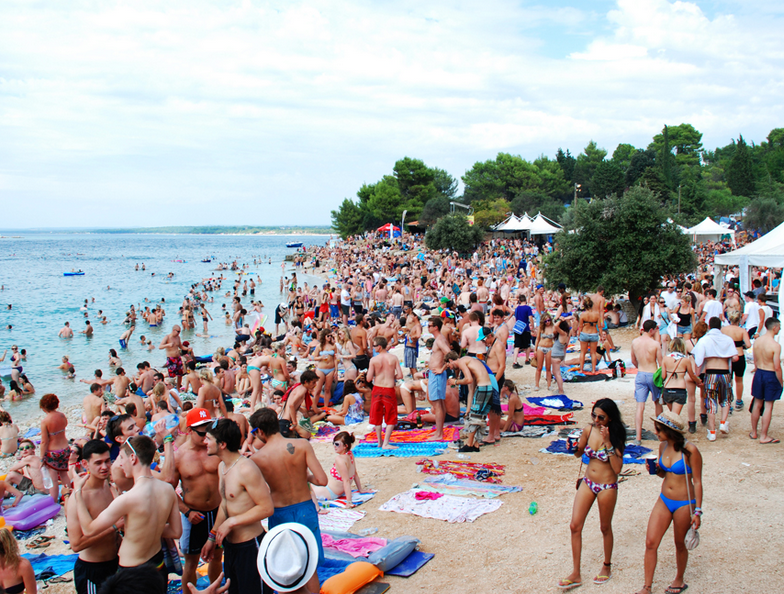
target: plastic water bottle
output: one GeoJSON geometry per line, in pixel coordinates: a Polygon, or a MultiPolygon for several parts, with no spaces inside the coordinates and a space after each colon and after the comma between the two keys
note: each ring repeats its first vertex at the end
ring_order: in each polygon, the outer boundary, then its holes
{"type": "Polygon", "coordinates": [[[53,482],[48,470],[47,466],[42,466],[41,472],[42,474],[44,488],[48,490],[53,487],[53,482]]]}
{"type": "Polygon", "coordinates": [[[143,429],[142,432],[143,435],[148,437],[153,438],[155,437],[156,433],[154,426],[151,422],[148,422],[143,429]]]}
{"type": "Polygon", "coordinates": [[[165,418],[166,424],[166,429],[169,430],[173,429],[179,425],[180,420],[178,415],[172,413],[165,418]]]}
{"type": "Polygon", "coordinates": [[[370,527],[372,528],[367,528],[359,531],[359,535],[364,536],[369,536],[378,532],[378,528],[376,527],[370,527]]]}
{"type": "Polygon", "coordinates": [[[462,460],[470,460],[472,456],[463,454],[458,454],[457,457],[462,460]]]}
{"type": "Polygon", "coordinates": [[[537,502],[533,501],[534,502],[531,502],[529,506],[529,510],[528,510],[530,515],[535,515],[538,511],[538,506],[537,502]]]}

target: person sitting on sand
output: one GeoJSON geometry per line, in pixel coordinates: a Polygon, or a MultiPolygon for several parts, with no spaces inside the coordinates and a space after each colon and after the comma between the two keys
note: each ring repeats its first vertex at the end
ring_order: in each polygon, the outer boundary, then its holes
{"type": "Polygon", "coordinates": [[[522,430],[525,424],[524,407],[517,390],[516,386],[512,380],[505,380],[502,386],[500,395],[502,399],[507,398],[508,406],[507,416],[502,421],[502,432],[517,432],[522,430]]]}
{"type": "Polygon", "coordinates": [[[320,499],[334,500],[343,495],[346,496],[347,508],[355,507],[351,501],[352,481],[356,486],[358,492],[362,492],[361,482],[357,471],[354,457],[351,451],[351,447],[355,441],[354,435],[345,431],[341,431],[334,436],[333,443],[336,455],[335,462],[327,475],[328,481],[326,486],[312,486],[314,496],[320,499]]]}
{"type": "Polygon", "coordinates": [[[49,494],[44,487],[42,471],[43,465],[42,459],[35,454],[35,446],[31,440],[27,439],[22,439],[19,445],[19,460],[10,467],[5,479],[6,483],[17,487],[19,490],[31,495],[38,493],[49,494]]]}
{"type": "Polygon", "coordinates": [[[19,429],[13,422],[9,413],[5,411],[0,411],[0,424],[1,458],[10,457],[16,454],[18,447],[18,441],[19,429]]]}
{"type": "Polygon", "coordinates": [[[20,556],[17,540],[9,529],[4,528],[0,530],[0,584],[5,592],[18,593],[25,592],[33,594],[37,591],[35,573],[29,560],[20,556]]]}
{"type": "Polygon", "coordinates": [[[364,419],[364,401],[356,386],[354,381],[350,380],[344,381],[342,409],[337,413],[329,415],[324,419],[335,425],[343,425],[361,423],[364,419]]]}

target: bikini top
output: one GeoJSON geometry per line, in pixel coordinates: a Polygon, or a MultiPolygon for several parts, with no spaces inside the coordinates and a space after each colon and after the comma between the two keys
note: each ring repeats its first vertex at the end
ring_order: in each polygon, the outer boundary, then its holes
{"type": "MultiPolygon", "coordinates": [[[[343,481],[342,477],[333,462],[333,467],[331,468],[330,473],[335,479],[339,481],[343,481]]],[[[354,464],[354,458],[352,452],[348,452],[346,455],[348,456],[352,464],[354,464]]],[[[354,480],[354,475],[352,475],[346,480],[354,480]]]]}
{"type": "Polygon", "coordinates": [[[547,339],[552,340],[556,337],[555,336],[554,334],[544,334],[544,332],[541,336],[542,339],[547,339]]]}
{"type": "MultiPolygon", "coordinates": [[[[692,472],[691,468],[685,464],[684,456],[682,455],[681,459],[677,461],[670,467],[665,466],[663,462],[663,452],[658,461],[659,466],[666,472],[672,473],[676,475],[684,475],[692,472]]],[[[667,447],[665,444],[665,451],[667,447]]]]}
{"type": "Polygon", "coordinates": [[[319,352],[319,356],[334,356],[335,352],[334,350],[324,350],[319,352]]]}
{"type": "Polygon", "coordinates": [[[605,462],[609,461],[609,455],[607,454],[606,447],[602,446],[598,451],[594,451],[587,443],[584,449],[584,454],[590,459],[596,459],[605,462]]]}

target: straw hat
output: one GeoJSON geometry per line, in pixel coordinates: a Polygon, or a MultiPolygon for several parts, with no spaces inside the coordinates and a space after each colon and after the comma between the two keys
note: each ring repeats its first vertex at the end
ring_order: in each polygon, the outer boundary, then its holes
{"type": "Polygon", "coordinates": [[[685,433],[685,428],[686,426],[680,416],[668,410],[664,410],[658,417],[650,417],[651,420],[667,427],[682,434],[685,433]]]}
{"type": "Polygon", "coordinates": [[[260,575],[264,582],[277,592],[292,592],[306,584],[316,570],[319,554],[319,549],[313,532],[307,527],[298,523],[289,522],[274,527],[265,535],[258,552],[257,565],[260,575]]]}

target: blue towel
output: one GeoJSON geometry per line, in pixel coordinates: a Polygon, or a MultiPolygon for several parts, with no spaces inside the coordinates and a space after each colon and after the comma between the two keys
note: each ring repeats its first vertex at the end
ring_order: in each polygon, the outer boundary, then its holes
{"type": "MultiPolygon", "coordinates": [[[[646,460],[642,457],[653,451],[648,448],[631,444],[627,444],[624,453],[624,464],[644,464],[646,460]]],[[[571,455],[571,452],[567,451],[565,439],[557,439],[550,443],[545,450],[550,453],[557,454],[567,454],[571,455]]],[[[582,459],[583,463],[588,464],[589,460],[587,456],[583,455],[582,459]]]]}
{"type": "Polygon", "coordinates": [[[33,569],[36,575],[36,579],[39,579],[40,574],[48,570],[55,574],[50,577],[61,576],[73,570],[75,562],[79,554],[63,555],[46,555],[44,552],[37,555],[29,554],[23,554],[22,556],[30,561],[33,569]]]}
{"type": "Polygon", "coordinates": [[[320,584],[321,585],[329,578],[344,572],[347,566],[356,560],[349,561],[329,558],[325,558],[323,562],[319,564],[317,568],[320,584]]]}
{"type": "Polygon", "coordinates": [[[527,397],[527,400],[534,405],[563,411],[582,409],[584,406],[582,402],[572,400],[564,395],[551,395],[553,396],[539,397],[527,397]],[[560,403],[560,406],[555,405],[556,401],[560,403]]]}
{"type": "Polygon", "coordinates": [[[387,456],[400,457],[429,457],[443,454],[448,448],[448,442],[427,442],[425,443],[403,444],[396,444],[399,448],[392,450],[383,449],[373,444],[368,444],[362,443],[356,446],[352,450],[355,457],[362,458],[387,456]]]}
{"type": "Polygon", "coordinates": [[[40,428],[36,427],[31,427],[26,431],[24,435],[22,435],[22,439],[28,439],[40,434],[40,428]]]}

